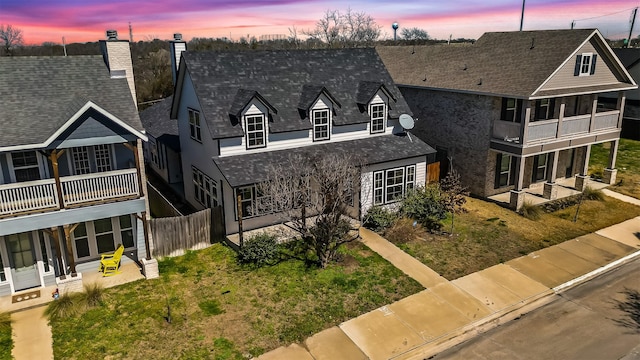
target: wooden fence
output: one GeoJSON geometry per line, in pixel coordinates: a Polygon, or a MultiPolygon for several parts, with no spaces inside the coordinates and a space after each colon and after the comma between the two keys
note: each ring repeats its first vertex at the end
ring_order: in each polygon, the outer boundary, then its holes
{"type": "Polygon", "coordinates": [[[175,256],[182,255],[188,249],[194,250],[206,248],[211,245],[211,209],[206,209],[190,215],[150,219],[150,228],[154,244],[154,256],[158,257],[169,256],[175,256]]]}

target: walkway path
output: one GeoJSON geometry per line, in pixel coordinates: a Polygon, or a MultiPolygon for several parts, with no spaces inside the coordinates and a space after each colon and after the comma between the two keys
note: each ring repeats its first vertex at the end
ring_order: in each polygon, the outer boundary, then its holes
{"type": "Polygon", "coordinates": [[[44,313],[46,306],[41,306],[34,308],[17,312],[11,314],[12,326],[12,336],[14,343],[12,354],[16,360],[23,360],[38,359],[40,360],[53,359],[52,340],[52,332],[44,313]]]}
{"type": "MultiPolygon", "coordinates": [[[[448,281],[380,236],[366,229],[361,229],[362,242],[427,288],[423,291],[350,320],[312,336],[302,344],[293,344],[262,355],[258,360],[287,359],[331,360],[366,359],[424,359],[477,334],[520,316],[557,298],[560,291],[578,284],[640,255],[640,216],[624,222],[483,270],[452,281],[448,281]]],[[[616,193],[613,197],[639,205],[638,200],[616,193]]]]}
{"type": "Polygon", "coordinates": [[[607,196],[615,198],[622,201],[630,203],[635,205],[640,206],[640,200],[623,194],[618,193],[608,189],[602,189],[602,192],[607,196]]]}

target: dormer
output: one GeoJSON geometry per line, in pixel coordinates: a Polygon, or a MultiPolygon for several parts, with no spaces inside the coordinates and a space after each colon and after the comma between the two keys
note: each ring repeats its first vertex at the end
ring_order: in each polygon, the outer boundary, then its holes
{"type": "Polygon", "coordinates": [[[256,90],[239,89],[233,101],[229,114],[231,121],[234,126],[240,124],[244,133],[244,137],[243,141],[247,150],[252,149],[265,148],[267,144],[268,125],[270,120],[278,111],[263,97],[256,90]]]}
{"type": "Polygon", "coordinates": [[[356,97],[356,101],[361,112],[366,112],[369,116],[370,122],[369,124],[370,134],[385,133],[387,122],[390,106],[396,100],[383,83],[379,82],[365,81],[361,81],[358,86],[356,97]]]}
{"type": "Polygon", "coordinates": [[[309,119],[312,126],[312,137],[313,141],[317,141],[330,140],[331,134],[333,116],[336,115],[336,110],[342,106],[329,91],[323,86],[304,85],[302,89],[300,99],[298,105],[298,110],[302,119],[309,119]]]}

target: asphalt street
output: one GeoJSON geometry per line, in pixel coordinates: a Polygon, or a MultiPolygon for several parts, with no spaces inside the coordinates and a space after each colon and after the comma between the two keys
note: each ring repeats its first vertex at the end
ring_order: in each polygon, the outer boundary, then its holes
{"type": "Polygon", "coordinates": [[[601,360],[616,359],[633,360],[640,359],[640,257],[631,262],[560,294],[555,301],[448,350],[431,358],[435,360],[460,359],[560,359],[601,360]]]}

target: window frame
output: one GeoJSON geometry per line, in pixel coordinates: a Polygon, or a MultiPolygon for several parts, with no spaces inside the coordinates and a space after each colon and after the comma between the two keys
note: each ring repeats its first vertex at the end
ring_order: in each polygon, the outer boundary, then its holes
{"type": "Polygon", "coordinates": [[[549,153],[544,153],[546,154],[541,154],[535,155],[534,161],[534,165],[532,177],[532,182],[536,183],[546,181],[549,163],[549,153]],[[545,169],[543,171],[543,176],[541,177],[538,176],[541,169],[545,169]],[[544,158],[544,164],[540,164],[540,158],[544,158]]]}
{"type": "MultiPolygon", "coordinates": [[[[243,120],[245,132],[245,139],[246,149],[254,149],[263,148],[267,147],[265,114],[259,113],[261,114],[247,114],[243,116],[243,120]],[[249,119],[257,119],[258,117],[259,119],[262,130],[249,130],[249,119]],[[259,144],[250,145],[251,136],[260,134],[261,139],[261,143],[259,144]]],[[[253,124],[254,128],[258,122],[253,124]]],[[[258,138],[257,136],[254,140],[258,138]]]]}
{"type": "Polygon", "coordinates": [[[313,127],[312,131],[313,141],[321,141],[330,140],[331,130],[331,125],[330,127],[331,119],[331,112],[329,108],[324,108],[322,109],[316,109],[312,110],[312,123],[313,127]],[[326,136],[322,137],[318,135],[318,130],[326,127],[326,136]],[[325,123],[317,123],[320,113],[326,114],[326,117],[322,117],[323,120],[325,120],[325,123]]]}
{"type": "Polygon", "coordinates": [[[578,76],[590,76],[591,74],[591,70],[593,59],[593,53],[589,52],[591,53],[582,53],[581,56],[579,68],[579,72],[578,76]]]}
{"type": "Polygon", "coordinates": [[[384,205],[394,203],[398,201],[410,190],[416,188],[417,178],[417,163],[409,165],[374,171],[372,176],[373,200],[373,205],[384,205]],[[389,173],[401,171],[401,183],[397,183],[389,184],[389,173]],[[401,190],[395,197],[389,198],[389,188],[392,187],[401,186],[401,190]]]}
{"type": "Polygon", "coordinates": [[[72,244],[72,251],[74,259],[81,261],[99,259],[101,254],[113,252],[114,251],[108,251],[100,253],[98,249],[98,241],[97,236],[102,235],[111,234],[114,250],[120,244],[124,245],[122,234],[126,231],[131,231],[133,243],[133,247],[125,247],[125,249],[130,250],[134,249],[138,246],[137,231],[137,226],[135,218],[132,213],[123,215],[106,218],[97,219],[85,222],[81,222],[85,228],[85,235],[81,236],[76,235],[77,226],[71,234],[72,244]],[[111,226],[111,230],[106,232],[96,233],[95,221],[104,220],[109,219],[111,226]],[[83,240],[87,241],[87,246],[89,253],[87,256],[79,257],[76,242],[83,240]],[[123,228],[120,223],[120,218],[126,216],[131,217],[131,227],[123,228]]]}
{"type": "Polygon", "coordinates": [[[16,152],[8,153],[8,164],[10,169],[10,173],[12,182],[24,182],[41,180],[46,177],[46,175],[43,170],[42,162],[41,158],[36,150],[25,150],[16,152]],[[33,164],[24,166],[15,166],[15,155],[18,154],[28,153],[30,152],[35,155],[36,163],[37,164],[33,164]],[[38,170],[38,180],[31,180],[19,181],[15,170],[32,169],[34,168],[38,170]]]}
{"type": "Polygon", "coordinates": [[[202,130],[200,112],[192,108],[188,108],[188,117],[190,134],[190,138],[198,142],[202,143],[202,130]]]}
{"type": "Polygon", "coordinates": [[[72,147],[70,150],[70,158],[72,167],[72,171],[74,175],[78,175],[89,174],[92,172],[90,157],[89,146],[80,146],[76,147],[72,147]]]}
{"type": "Polygon", "coordinates": [[[522,123],[522,115],[521,117],[522,109],[522,99],[502,97],[501,114],[501,120],[511,122],[518,123],[522,123]],[[509,106],[509,101],[513,101],[513,106],[509,106]],[[513,113],[510,117],[509,114],[512,112],[513,113]]]}
{"type": "Polygon", "coordinates": [[[370,134],[384,133],[386,129],[385,123],[386,121],[386,109],[387,107],[385,103],[373,103],[369,105],[370,123],[370,134]],[[379,112],[380,116],[374,116],[379,112]],[[381,110],[377,110],[375,109],[381,107],[381,110]],[[380,122],[380,124],[376,125],[377,122],[380,122]]]}
{"type": "Polygon", "coordinates": [[[113,156],[114,152],[111,144],[100,144],[93,146],[94,158],[96,169],[95,169],[97,173],[104,172],[113,171],[115,162],[113,156]]]}
{"type": "Polygon", "coordinates": [[[194,192],[194,197],[196,201],[206,208],[211,208],[219,205],[218,190],[217,182],[196,167],[192,165],[192,181],[194,192]]]}

